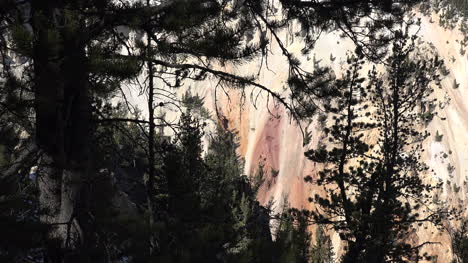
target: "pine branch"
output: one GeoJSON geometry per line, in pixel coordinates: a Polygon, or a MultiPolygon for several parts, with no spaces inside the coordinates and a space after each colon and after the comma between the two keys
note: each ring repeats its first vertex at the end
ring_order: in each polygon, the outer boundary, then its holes
{"type": "Polygon", "coordinates": [[[214,76],[219,78],[222,80],[229,82],[248,86],[252,86],[266,92],[270,95],[286,108],[292,115],[294,119],[299,120],[297,115],[294,109],[287,103],[285,99],[277,93],[266,87],[246,77],[241,76],[209,68],[194,64],[185,63],[179,64],[175,63],[171,63],[156,59],[149,59],[155,64],[171,68],[180,69],[192,69],[199,70],[210,73],[214,76]]]}

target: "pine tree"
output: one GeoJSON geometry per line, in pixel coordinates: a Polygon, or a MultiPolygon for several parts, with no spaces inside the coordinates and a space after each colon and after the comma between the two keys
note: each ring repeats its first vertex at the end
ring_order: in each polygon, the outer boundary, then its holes
{"type": "Polygon", "coordinates": [[[451,240],[451,244],[454,257],[452,263],[464,263],[468,261],[468,218],[462,217],[460,221],[460,227],[452,227],[448,230],[451,240]]]}
{"type": "Polygon", "coordinates": [[[294,213],[295,209],[289,209],[289,204],[285,201],[283,208],[283,212],[279,215],[279,219],[277,221],[277,229],[275,235],[275,250],[277,261],[278,263],[295,262],[310,262],[312,256],[314,256],[311,247],[311,234],[308,229],[309,224],[306,217],[299,214],[294,213]]]}
{"type": "Polygon", "coordinates": [[[255,189],[248,178],[242,174],[242,163],[237,153],[237,144],[235,134],[218,127],[211,139],[206,156],[202,159],[202,152],[201,141],[203,124],[188,111],[182,115],[176,141],[163,153],[162,168],[158,170],[167,182],[167,192],[159,191],[155,194],[167,194],[166,205],[157,206],[155,221],[157,228],[153,230],[158,246],[151,258],[159,261],[196,262],[206,260],[212,262],[258,262],[271,261],[270,252],[272,243],[268,225],[269,221],[268,210],[260,206],[255,199],[256,195],[255,189]]]}
{"type": "Polygon", "coordinates": [[[320,225],[317,227],[315,239],[315,244],[312,248],[311,253],[311,262],[314,263],[331,263],[335,262],[334,259],[334,253],[332,243],[330,238],[325,232],[323,228],[324,227],[320,225]]]}
{"type": "MultiPolygon", "coordinates": [[[[77,261],[75,252],[89,240],[85,240],[87,233],[92,233],[92,229],[86,229],[89,211],[83,211],[89,204],[80,204],[81,200],[91,199],[79,197],[85,182],[102,168],[91,158],[96,149],[92,142],[97,123],[116,121],[132,122],[145,126],[154,126],[153,121],[145,122],[125,118],[103,119],[99,108],[95,107],[102,99],[107,100],[118,90],[122,82],[138,75],[144,62],[161,68],[171,76],[176,76],[175,86],[180,86],[181,79],[188,78],[200,80],[211,67],[185,63],[186,59],[202,57],[208,61],[226,62],[230,60],[241,61],[258,53],[260,48],[254,44],[243,45],[240,40],[245,36],[239,32],[251,31],[253,20],[242,18],[248,13],[237,12],[245,6],[234,6],[230,9],[225,8],[227,2],[209,1],[172,1],[163,3],[149,2],[119,3],[112,1],[2,1],[0,15],[2,25],[1,32],[2,77],[7,79],[2,84],[2,99],[8,99],[2,107],[18,115],[16,121],[35,138],[30,142],[42,153],[38,171],[39,203],[44,213],[40,217],[42,222],[51,226],[48,236],[48,261],[60,262],[65,258],[77,261]],[[146,48],[137,39],[135,46],[129,47],[130,31],[138,33],[146,32],[150,43],[158,42],[157,48],[146,48]],[[18,79],[16,69],[25,77],[18,79]]],[[[224,81],[244,84],[252,81],[247,78],[237,78],[233,75],[211,70],[212,74],[221,75],[224,81]]]]}
{"type": "Polygon", "coordinates": [[[0,230],[3,234],[3,238],[0,241],[0,262],[23,262],[28,259],[33,260],[38,260],[41,256],[42,240],[43,236],[48,230],[46,225],[41,224],[38,217],[39,213],[39,208],[36,196],[38,190],[33,166],[35,166],[33,160],[38,157],[30,151],[23,156],[17,156],[13,154],[15,148],[20,148],[27,147],[27,141],[22,140],[15,131],[10,123],[2,123],[2,127],[0,130],[0,159],[2,172],[0,175],[0,230]]]}
{"type": "Polygon", "coordinates": [[[347,250],[343,258],[343,262],[384,262],[419,258],[418,249],[426,243],[414,245],[407,241],[415,225],[424,222],[438,223],[442,214],[422,209],[429,204],[430,193],[436,186],[424,183],[421,177],[428,169],[420,160],[421,142],[429,135],[425,132],[420,132],[421,127],[416,126],[417,116],[417,106],[421,102],[428,101],[432,92],[431,84],[439,84],[438,70],[443,63],[437,58],[421,58],[414,48],[414,38],[410,38],[400,30],[392,44],[392,53],[385,62],[387,69],[386,75],[379,74],[375,68],[368,73],[368,85],[363,86],[364,80],[359,73],[364,62],[357,58],[350,59],[350,67],[343,79],[336,80],[335,87],[341,94],[331,108],[334,123],[324,131],[330,143],[328,148],[324,146],[306,153],[310,160],[331,164],[321,171],[317,182],[325,187],[327,196],[316,195],[314,199],[324,212],[312,212],[313,217],[318,223],[331,225],[347,244],[347,250]],[[366,134],[374,134],[375,140],[365,139],[366,134]],[[357,97],[355,90],[360,90],[357,97]]]}
{"type": "Polygon", "coordinates": [[[356,44],[358,52],[364,54],[369,58],[378,58],[385,54],[387,43],[392,37],[388,30],[403,21],[405,16],[412,7],[424,1],[416,0],[385,0],[376,2],[367,0],[361,1],[347,1],[333,0],[321,2],[311,1],[307,2],[296,0],[280,0],[289,20],[297,20],[301,25],[301,29],[305,35],[306,47],[302,52],[311,52],[316,40],[316,34],[325,31],[338,31],[350,39],[356,44]],[[361,27],[364,19],[365,27],[361,27]]]}
{"type": "MultiPolygon", "coordinates": [[[[200,218],[180,209],[185,206],[196,215],[203,207],[203,176],[207,171],[198,148],[197,133],[193,129],[181,130],[180,146],[155,143],[154,115],[145,120],[126,115],[116,116],[108,115],[109,102],[120,90],[121,84],[134,79],[147,68],[149,84],[141,90],[151,94],[148,104],[149,113],[156,107],[154,77],[170,87],[180,87],[185,79],[202,80],[209,74],[218,78],[220,83],[242,88],[249,84],[266,92],[294,112],[283,97],[255,81],[254,77],[234,74],[214,69],[216,65],[238,64],[248,61],[259,55],[266,57],[268,49],[265,27],[273,33],[278,43],[282,42],[275,33],[296,16],[289,12],[285,21],[269,21],[271,8],[270,1],[206,1],[190,0],[133,2],[104,0],[42,1],[36,0],[16,1],[0,1],[0,49],[2,77],[0,97],[3,121],[19,124],[15,128],[30,134],[28,144],[16,153],[26,167],[37,163],[39,220],[49,227],[47,233],[45,259],[50,262],[76,261],[80,262],[94,260],[94,253],[112,242],[115,255],[123,252],[127,240],[120,235],[111,241],[99,243],[102,237],[113,239],[112,232],[96,233],[97,226],[104,224],[106,217],[112,217],[112,209],[100,211],[110,200],[94,205],[93,195],[107,199],[114,198],[108,182],[101,182],[102,171],[107,169],[111,175],[115,170],[130,169],[126,163],[130,162],[148,173],[147,197],[156,197],[145,206],[150,212],[149,226],[135,223],[134,228],[150,229],[149,233],[158,232],[162,237],[149,236],[145,242],[135,241],[134,257],[149,247],[150,257],[163,243],[192,226],[179,223],[184,216],[193,217],[194,222],[200,218]],[[128,158],[117,158],[107,147],[120,147],[130,152],[128,158]],[[101,193],[89,185],[98,181],[106,190],[101,193]],[[255,33],[261,33],[258,41],[246,41],[255,33]],[[157,225],[153,214],[168,221],[157,225]],[[106,137],[105,131],[110,131],[119,138],[106,137]],[[122,138],[132,138],[131,144],[124,143],[122,138]],[[162,209],[152,211],[153,205],[162,209]],[[191,186],[188,180],[196,179],[191,186]],[[139,38],[144,34],[146,42],[139,38]],[[172,218],[164,214],[171,212],[172,218]]],[[[307,81],[314,77],[301,71],[297,61],[280,45],[292,69],[291,85],[305,88],[297,76],[305,74],[307,81]]],[[[234,200],[243,202],[245,207],[254,207],[258,217],[264,213],[247,190],[238,192],[234,200]]],[[[365,0],[357,2],[348,19],[356,25],[363,10],[372,5],[365,0]]],[[[175,258],[182,260],[200,255],[190,255],[198,250],[180,246],[175,258]]],[[[326,25],[335,18],[334,12],[318,12],[321,25],[326,25]]],[[[16,177],[18,165],[11,164],[5,174],[16,177]]],[[[311,96],[315,99],[329,96],[328,90],[311,96]]],[[[318,80],[312,87],[321,86],[318,80]]],[[[386,5],[378,5],[379,10],[386,5]]]]}

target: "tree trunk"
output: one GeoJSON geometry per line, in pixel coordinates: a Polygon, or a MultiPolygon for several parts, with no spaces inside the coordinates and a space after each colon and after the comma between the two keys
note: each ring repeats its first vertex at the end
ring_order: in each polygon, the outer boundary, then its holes
{"type": "Polygon", "coordinates": [[[47,257],[50,262],[63,262],[65,255],[65,249],[70,249],[78,246],[81,241],[82,234],[79,224],[75,215],[75,205],[80,187],[80,180],[81,176],[78,171],[65,170],[58,168],[53,159],[47,153],[43,153],[39,165],[38,174],[39,202],[41,209],[44,209],[43,213],[40,218],[42,222],[49,225],[50,229],[47,236],[48,240],[47,246],[48,250],[47,257]]]}
{"type": "Polygon", "coordinates": [[[48,249],[48,262],[69,262],[65,255],[72,255],[80,245],[83,237],[77,217],[77,202],[82,180],[89,170],[89,148],[91,107],[89,91],[87,63],[84,45],[80,41],[79,28],[72,34],[64,31],[63,26],[58,26],[59,21],[63,21],[62,7],[59,2],[39,1],[34,1],[32,5],[33,27],[35,38],[33,45],[33,51],[36,127],[36,144],[42,155],[38,169],[39,205],[45,212],[40,218],[42,222],[50,226],[47,243],[48,249]]]}

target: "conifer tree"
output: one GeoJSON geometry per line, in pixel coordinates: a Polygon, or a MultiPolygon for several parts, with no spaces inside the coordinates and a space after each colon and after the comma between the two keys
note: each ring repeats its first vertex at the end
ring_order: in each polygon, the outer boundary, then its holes
{"type": "Polygon", "coordinates": [[[283,211],[279,216],[276,223],[277,225],[277,229],[275,235],[275,257],[278,263],[295,262],[309,262],[315,256],[311,248],[311,234],[308,229],[309,223],[308,225],[307,217],[294,213],[295,209],[289,209],[289,204],[285,201],[283,211]]]}
{"type": "Polygon", "coordinates": [[[439,83],[438,71],[443,63],[437,58],[423,57],[415,51],[414,44],[415,37],[408,37],[403,31],[399,31],[392,43],[392,52],[386,60],[386,73],[378,73],[375,67],[368,74],[368,83],[364,86],[364,79],[360,76],[363,60],[356,58],[349,59],[350,67],[343,78],[336,81],[333,85],[341,95],[330,109],[333,114],[333,124],[324,130],[329,142],[328,147],[324,145],[306,153],[310,160],[330,164],[321,171],[317,182],[325,187],[328,195],[311,198],[317,202],[321,210],[311,212],[316,223],[331,225],[347,244],[347,250],[343,258],[343,262],[382,262],[411,260],[419,258],[418,249],[426,243],[411,244],[408,240],[417,224],[424,222],[439,223],[441,214],[424,209],[428,205],[431,191],[438,186],[422,182],[422,177],[428,168],[420,161],[421,143],[428,136],[428,132],[420,132],[422,125],[417,127],[418,105],[428,102],[433,89],[431,85],[439,83]],[[369,133],[374,137],[366,137],[369,133]]]}
{"type": "Polygon", "coordinates": [[[315,244],[312,248],[311,253],[311,262],[314,263],[331,263],[335,262],[334,257],[334,253],[332,243],[330,238],[325,232],[322,225],[318,225],[315,236],[315,244]]]}
{"type": "MultiPolygon", "coordinates": [[[[229,62],[237,64],[268,54],[265,26],[273,33],[278,43],[282,42],[275,33],[286,26],[286,20],[299,18],[284,0],[288,16],[281,22],[268,20],[272,8],[267,1],[194,0],[154,1],[140,2],[136,1],[84,0],[25,1],[3,0],[0,4],[0,49],[2,72],[0,87],[2,119],[18,125],[17,129],[29,133],[28,143],[16,153],[25,167],[37,164],[39,220],[47,227],[45,260],[52,262],[76,261],[83,262],[93,260],[92,252],[110,242],[97,243],[104,236],[112,239],[113,235],[96,233],[98,207],[94,206],[92,194],[99,193],[89,185],[104,175],[99,171],[107,169],[111,175],[116,165],[110,165],[109,158],[117,154],[99,147],[120,144],[136,158],[117,158],[125,163],[129,161],[144,163],[137,166],[150,174],[149,178],[161,192],[154,192],[150,181],[147,195],[161,197],[161,210],[150,212],[168,220],[167,211],[173,214],[176,222],[189,215],[180,208],[186,204],[195,214],[202,210],[203,174],[207,173],[197,147],[197,135],[195,131],[180,130],[184,146],[170,146],[166,156],[155,152],[167,153],[161,144],[153,144],[154,138],[146,139],[147,133],[154,134],[153,117],[147,120],[108,115],[109,102],[125,82],[138,76],[144,68],[148,70],[149,79],[158,78],[171,87],[180,87],[184,79],[202,80],[209,74],[217,77],[222,83],[237,87],[251,85],[268,93],[294,112],[283,97],[255,81],[254,77],[214,69],[229,62]],[[105,137],[106,125],[113,125],[119,136],[134,139],[134,148],[118,139],[105,137]],[[258,42],[247,41],[248,37],[262,29],[258,42]],[[165,169],[166,177],[153,180],[157,170],[163,175],[165,169]],[[196,178],[192,186],[187,182],[192,176],[196,178]],[[146,44],[139,37],[146,33],[146,44]],[[176,162],[167,156],[181,159],[176,162]],[[137,136],[128,135],[137,130],[137,136]],[[186,171],[194,168],[193,174],[186,171]]],[[[300,70],[298,62],[280,45],[291,66],[291,86],[304,88],[304,83],[299,76],[306,76],[306,82],[320,75],[310,75],[300,70]]],[[[358,24],[361,11],[373,6],[370,0],[349,2],[351,13],[345,16],[352,25],[358,24]]],[[[315,10],[323,26],[334,20],[335,13],[326,8],[315,10]]],[[[172,240],[180,224],[161,227],[161,240],[172,240]]],[[[158,250],[157,237],[149,237],[146,242],[134,241],[137,247],[149,246],[150,256],[158,250]]],[[[189,248],[178,247],[176,258],[182,260],[192,256],[189,248]]],[[[5,171],[5,177],[17,176],[19,166],[12,164],[5,171]]],[[[118,237],[114,247],[118,254],[127,241],[118,237]]],[[[324,98],[329,95],[327,91],[317,91],[312,98],[324,98]]],[[[304,90],[307,91],[321,85],[319,81],[304,90]]],[[[100,218],[111,217],[112,213],[107,210],[100,218]]],[[[148,108],[153,111],[155,101],[149,101],[148,108]]],[[[302,93],[304,89],[293,89],[293,94],[302,93]]],[[[151,232],[160,226],[150,224],[151,232]]],[[[153,92],[155,87],[149,84],[149,91],[153,92]]],[[[352,28],[343,30],[348,33],[354,32],[352,28]]],[[[247,206],[259,206],[249,201],[247,206]]],[[[375,5],[379,10],[386,5],[375,5]]],[[[102,198],[111,198],[111,193],[102,198]]],[[[189,224],[180,229],[189,229],[189,224]]]]}
{"type": "MultiPolygon", "coordinates": [[[[51,226],[48,235],[48,261],[61,262],[66,257],[72,260],[75,251],[86,243],[85,237],[87,232],[88,211],[82,210],[88,206],[80,203],[83,198],[79,194],[85,182],[102,167],[93,162],[92,154],[96,149],[91,142],[97,123],[116,121],[129,121],[143,125],[154,123],[124,118],[102,119],[103,114],[96,105],[101,99],[108,100],[119,88],[122,82],[137,75],[145,62],[165,68],[172,68],[171,76],[176,76],[175,86],[180,86],[181,78],[203,79],[203,73],[211,67],[184,63],[185,59],[202,57],[210,61],[242,60],[258,53],[258,45],[241,45],[244,35],[239,33],[251,30],[253,23],[238,11],[245,6],[228,5],[228,1],[177,1],[142,3],[136,2],[92,1],[7,1],[0,2],[2,75],[7,80],[2,83],[2,97],[4,109],[17,114],[21,110],[20,118],[24,118],[21,129],[27,130],[32,137],[31,145],[41,152],[38,171],[39,203],[44,213],[40,216],[42,222],[51,226]],[[143,53],[137,51],[141,43],[137,40],[133,48],[130,44],[129,30],[146,33],[153,43],[158,42],[157,49],[145,49],[143,53]]],[[[212,70],[212,74],[221,75],[223,80],[244,84],[252,80],[212,70]]]]}
{"type": "MultiPolygon", "coordinates": [[[[458,226],[450,224],[449,222],[447,230],[451,240],[451,244],[453,257],[452,263],[463,263],[468,261],[468,219],[462,215],[457,222],[459,224],[458,226]]],[[[461,211],[462,214],[465,211],[461,211]]]]}
{"type": "Polygon", "coordinates": [[[201,144],[203,124],[188,111],[182,115],[176,141],[163,152],[162,167],[157,172],[162,175],[167,184],[166,190],[161,189],[154,194],[167,196],[156,209],[154,236],[158,245],[153,254],[150,258],[155,260],[183,262],[196,262],[206,260],[212,262],[255,262],[270,261],[271,237],[268,226],[269,218],[268,209],[261,207],[256,200],[256,189],[242,172],[242,163],[236,151],[238,146],[234,134],[219,127],[211,139],[206,156],[202,159],[202,149],[201,144]]]}

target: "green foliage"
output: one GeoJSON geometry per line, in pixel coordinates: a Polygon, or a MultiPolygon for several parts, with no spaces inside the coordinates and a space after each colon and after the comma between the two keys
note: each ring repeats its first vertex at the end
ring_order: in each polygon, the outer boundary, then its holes
{"type": "Polygon", "coordinates": [[[32,180],[29,179],[27,174],[23,173],[14,177],[0,176],[0,230],[3,236],[0,242],[0,261],[5,262],[23,262],[28,258],[39,259],[44,245],[43,238],[49,227],[39,222],[39,217],[40,213],[37,201],[35,197],[37,193],[37,188],[32,180]]]}
{"type": "Polygon", "coordinates": [[[449,231],[454,258],[452,263],[464,263],[468,261],[468,222],[467,218],[461,218],[459,227],[455,227],[449,231]]]}
{"type": "Polygon", "coordinates": [[[285,263],[292,262],[305,263],[310,262],[311,256],[311,235],[308,229],[308,225],[307,218],[300,213],[296,213],[295,210],[289,211],[288,205],[286,202],[283,207],[283,212],[277,222],[278,226],[275,235],[275,250],[277,254],[278,263],[285,263]]]}
{"type": "Polygon", "coordinates": [[[466,17],[468,17],[468,1],[464,0],[449,0],[445,2],[462,15],[466,17]]]}
{"type": "Polygon", "coordinates": [[[463,34],[464,38],[461,44],[461,50],[463,50],[465,43],[468,38],[468,31],[466,31],[466,26],[468,19],[468,1],[464,0],[429,0],[431,1],[426,1],[421,4],[420,9],[424,14],[428,15],[432,15],[433,11],[439,14],[439,24],[444,27],[452,29],[458,27],[463,34]]]}
{"type": "Polygon", "coordinates": [[[417,105],[428,103],[433,89],[431,85],[440,83],[438,71],[443,63],[436,57],[427,59],[420,57],[414,48],[414,40],[400,31],[393,42],[392,52],[386,60],[387,75],[379,74],[375,68],[369,71],[366,86],[360,72],[364,60],[357,58],[348,59],[349,67],[342,79],[335,80],[332,84],[339,94],[330,105],[334,123],[323,130],[329,141],[326,146],[306,152],[306,156],[313,161],[328,164],[319,174],[318,184],[323,185],[327,195],[317,195],[312,199],[321,209],[311,212],[313,219],[321,224],[331,225],[348,245],[342,262],[371,262],[401,261],[405,258],[419,257],[413,245],[405,242],[405,238],[412,233],[412,226],[419,220],[425,220],[437,224],[441,214],[435,212],[432,217],[421,219],[419,208],[428,204],[431,192],[436,186],[422,183],[421,174],[428,169],[420,160],[420,142],[429,136],[427,132],[421,132],[414,121],[418,119],[417,105]],[[370,131],[376,133],[376,142],[372,144],[363,139],[370,131]],[[418,146],[410,147],[415,141],[419,142],[418,146]]]}
{"type": "Polygon", "coordinates": [[[315,244],[312,248],[311,253],[311,263],[333,263],[335,262],[334,257],[334,255],[332,243],[330,238],[325,232],[322,226],[318,225],[316,232],[315,240],[315,244]]]}
{"type": "Polygon", "coordinates": [[[298,21],[301,26],[301,33],[305,35],[304,39],[306,43],[303,53],[307,53],[313,50],[318,35],[322,32],[337,30],[341,34],[345,36],[353,36],[351,38],[357,46],[356,53],[364,54],[373,59],[381,57],[386,53],[386,47],[392,37],[389,33],[389,29],[391,29],[401,22],[406,11],[412,7],[424,1],[415,0],[401,1],[396,1],[392,0],[375,2],[369,1],[352,1],[344,2],[339,0],[321,1],[313,1],[281,0],[285,12],[288,19],[298,21]],[[361,22],[359,18],[367,18],[365,28],[359,28],[358,24],[361,22]],[[330,17],[336,18],[330,21],[330,17]]]}
{"type": "MultiPolygon", "coordinates": [[[[402,5],[389,1],[341,1],[317,2],[316,6],[295,1],[283,0],[285,16],[277,19],[270,15],[278,10],[267,1],[219,1],[215,0],[139,1],[122,2],[106,0],[98,1],[0,1],[0,45],[2,78],[0,98],[1,122],[14,125],[13,129],[32,133],[39,152],[49,154],[58,165],[51,168],[59,172],[65,169],[78,169],[83,175],[83,185],[70,208],[82,232],[82,244],[66,247],[36,230],[37,206],[38,194],[24,191],[34,189],[34,184],[2,183],[8,193],[2,200],[8,201],[2,211],[2,229],[18,231],[17,247],[9,246],[2,254],[8,262],[22,261],[25,256],[41,252],[44,262],[50,256],[82,262],[122,261],[145,262],[153,261],[168,262],[244,262],[305,261],[309,258],[307,220],[283,214],[278,242],[272,242],[268,226],[270,211],[254,199],[262,180],[262,171],[252,180],[243,175],[234,135],[219,128],[204,158],[202,152],[202,125],[194,117],[208,118],[209,114],[202,106],[202,98],[186,93],[181,102],[189,109],[181,118],[175,141],[171,143],[155,137],[156,167],[149,167],[153,154],[148,153],[148,123],[137,113],[130,114],[123,109],[131,105],[112,105],[114,97],[124,83],[137,77],[149,62],[154,66],[153,76],[169,87],[181,87],[184,79],[205,80],[208,73],[218,76],[220,83],[242,88],[256,79],[247,76],[235,76],[214,69],[213,65],[241,65],[261,54],[265,59],[269,51],[267,33],[276,38],[289,64],[292,109],[295,116],[310,117],[318,111],[317,101],[323,101],[328,111],[336,106],[327,103],[329,98],[343,95],[343,91],[336,88],[333,72],[314,61],[314,72],[306,73],[300,67],[300,61],[286,50],[275,33],[296,19],[301,24],[306,44],[303,53],[310,52],[316,38],[313,33],[339,29],[343,33],[356,36],[357,51],[374,58],[380,56],[389,39],[383,29],[392,27],[404,13],[405,8],[419,1],[411,0],[402,5]],[[144,191],[145,173],[155,168],[155,182],[146,189],[154,189],[154,209],[148,209],[149,191],[144,191]],[[354,32],[365,16],[374,18],[366,26],[366,32],[354,32]],[[18,226],[22,223],[31,236],[28,241],[18,226]],[[146,45],[140,38],[143,33],[152,39],[146,45]],[[36,242],[41,238],[48,242],[42,245],[36,242]]],[[[17,142],[12,145],[1,143],[2,164],[15,168],[11,161],[17,142]]],[[[31,157],[20,164],[23,175],[35,159],[31,157]]],[[[71,186],[62,182],[59,188],[65,191],[71,186]]],[[[47,201],[58,202],[61,194],[55,193],[58,197],[47,201]]],[[[355,144],[358,152],[366,146],[355,144]]],[[[284,101],[280,95],[270,91],[278,99],[284,101]]],[[[329,153],[317,156],[327,158],[329,153]]]]}
{"type": "MultiPolygon", "coordinates": [[[[0,239],[0,262],[23,262],[28,258],[36,260],[40,258],[44,245],[43,238],[49,227],[39,221],[39,217],[42,213],[38,205],[37,196],[37,183],[35,174],[31,175],[30,170],[34,164],[35,154],[28,154],[26,145],[20,145],[16,148],[24,149],[19,156],[12,154],[12,150],[18,142],[16,139],[18,135],[5,125],[0,131],[1,161],[0,172],[0,231],[4,237],[0,239]],[[10,169],[16,165],[20,165],[14,169],[10,169]]],[[[21,143],[29,143],[27,140],[21,143]]]]}
{"type": "Polygon", "coordinates": [[[237,153],[237,144],[235,134],[218,127],[215,134],[211,139],[206,156],[202,159],[201,136],[201,127],[198,120],[191,116],[184,114],[181,118],[180,128],[175,145],[169,147],[168,151],[164,153],[163,164],[160,172],[167,182],[167,203],[157,208],[155,217],[160,219],[155,224],[161,227],[156,230],[155,235],[158,239],[159,249],[153,259],[180,262],[197,262],[205,260],[215,262],[223,260],[229,262],[254,262],[252,256],[260,251],[259,260],[270,255],[265,251],[271,247],[271,239],[268,226],[268,214],[267,209],[261,207],[255,199],[257,186],[252,186],[250,181],[242,172],[242,163],[237,153]]]}
{"type": "Polygon", "coordinates": [[[197,114],[202,118],[205,119],[210,119],[210,114],[206,108],[204,106],[204,101],[203,103],[204,98],[197,95],[192,95],[189,88],[182,96],[181,101],[181,102],[183,106],[187,108],[187,110],[197,114]]]}
{"type": "Polygon", "coordinates": [[[96,57],[93,57],[90,64],[90,71],[97,75],[104,75],[108,77],[114,77],[118,79],[127,79],[135,76],[140,70],[139,61],[133,58],[124,58],[104,59],[96,57]]]}

